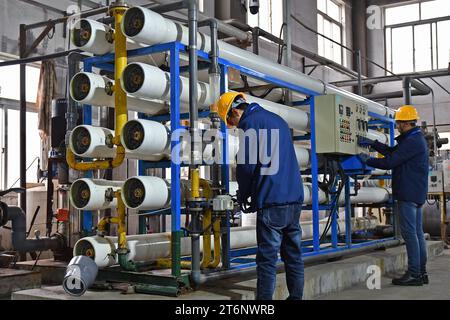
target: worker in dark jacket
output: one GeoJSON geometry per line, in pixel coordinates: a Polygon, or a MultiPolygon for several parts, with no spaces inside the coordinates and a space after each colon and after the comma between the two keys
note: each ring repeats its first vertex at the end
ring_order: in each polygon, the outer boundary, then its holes
{"type": "Polygon", "coordinates": [[[396,126],[400,134],[396,139],[397,145],[393,147],[389,147],[376,141],[365,139],[359,142],[363,146],[369,146],[382,154],[385,158],[369,158],[365,154],[360,155],[361,159],[369,166],[382,169],[392,169],[392,187],[398,215],[401,233],[406,245],[408,260],[408,271],[400,278],[393,279],[393,285],[420,285],[428,283],[428,276],[426,270],[427,253],[422,224],[422,206],[426,200],[428,184],[428,148],[424,136],[416,123],[419,118],[417,111],[414,107],[405,104],[395,113],[396,126]]]}
{"type": "Polygon", "coordinates": [[[275,289],[276,273],[276,267],[279,250],[285,265],[287,285],[289,292],[289,299],[301,299],[303,294],[304,272],[301,251],[301,229],[299,221],[303,196],[303,189],[300,172],[295,153],[290,130],[287,123],[279,116],[264,109],[256,103],[248,103],[242,93],[230,92],[222,95],[218,103],[219,114],[224,122],[229,126],[237,126],[240,130],[236,174],[239,189],[237,199],[246,212],[257,212],[257,242],[258,246],[256,259],[257,267],[257,300],[271,300],[275,289]]]}

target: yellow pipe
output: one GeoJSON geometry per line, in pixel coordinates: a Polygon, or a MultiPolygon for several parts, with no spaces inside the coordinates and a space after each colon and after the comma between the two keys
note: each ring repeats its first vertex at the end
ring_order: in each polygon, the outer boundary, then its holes
{"type": "Polygon", "coordinates": [[[69,166],[73,169],[81,171],[98,170],[102,170],[119,167],[125,159],[125,148],[121,145],[120,136],[122,129],[128,119],[127,106],[127,96],[120,83],[120,77],[127,64],[126,38],[120,27],[122,19],[126,10],[125,6],[112,7],[111,12],[115,19],[114,44],[115,42],[115,83],[114,87],[115,103],[115,135],[112,140],[112,143],[117,146],[117,150],[116,157],[111,160],[101,160],[86,162],[77,162],[74,153],[67,147],[66,160],[69,166]]]}
{"type": "Polygon", "coordinates": [[[203,237],[203,257],[201,263],[201,268],[207,268],[211,261],[211,223],[212,219],[211,214],[212,216],[211,210],[207,210],[205,213],[203,220],[203,228],[204,232],[203,237]]]}
{"type": "MultiPolygon", "coordinates": [[[[211,210],[206,210],[203,220],[203,228],[204,232],[203,237],[203,257],[201,263],[201,268],[206,268],[211,262],[211,230],[212,214],[211,210]]],[[[203,179],[199,179],[199,185],[203,190],[203,197],[209,200],[212,196],[212,192],[210,184],[207,180],[203,179]]]]}
{"type": "Polygon", "coordinates": [[[217,217],[213,224],[214,240],[214,260],[210,263],[208,267],[211,268],[217,268],[220,262],[221,257],[220,250],[221,249],[220,244],[220,239],[221,241],[220,235],[221,219],[217,217]]]}
{"type": "Polygon", "coordinates": [[[103,217],[98,223],[97,225],[98,231],[105,231],[106,229],[106,225],[111,224],[119,224],[120,222],[119,218],[115,217],[103,217]]]}
{"type": "MultiPolygon", "coordinates": [[[[163,268],[171,268],[172,264],[172,263],[171,259],[157,259],[156,262],[156,267],[163,268]]],[[[182,260],[180,261],[181,265],[181,268],[184,269],[190,269],[191,267],[191,261],[186,261],[182,260]]]]}
{"type": "Polygon", "coordinates": [[[123,201],[121,196],[121,192],[120,190],[115,192],[115,196],[117,200],[118,226],[118,232],[119,236],[118,243],[118,248],[123,249],[127,249],[126,232],[125,222],[126,220],[126,209],[123,201]]]}
{"type": "Polygon", "coordinates": [[[120,135],[122,129],[128,119],[127,108],[127,96],[121,85],[120,77],[127,64],[126,36],[122,32],[121,25],[122,19],[127,8],[122,6],[116,6],[111,11],[115,18],[115,30],[114,34],[115,52],[115,76],[114,74],[115,82],[114,88],[115,104],[115,113],[116,117],[115,130],[115,136],[113,139],[113,143],[118,146],[121,146],[120,135]]]}
{"type": "Polygon", "coordinates": [[[197,169],[191,169],[191,198],[199,198],[200,196],[199,188],[200,186],[199,170],[197,169]]]}

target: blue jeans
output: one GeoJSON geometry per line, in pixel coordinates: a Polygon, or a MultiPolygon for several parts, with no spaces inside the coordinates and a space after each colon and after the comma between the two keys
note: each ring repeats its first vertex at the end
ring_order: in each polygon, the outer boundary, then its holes
{"type": "Polygon", "coordinates": [[[413,202],[397,201],[397,210],[399,217],[400,231],[406,245],[408,261],[408,270],[415,278],[426,272],[427,252],[426,244],[423,231],[422,220],[422,207],[413,202]]]}
{"type": "Polygon", "coordinates": [[[261,300],[271,300],[275,289],[276,277],[276,266],[278,258],[278,252],[281,251],[281,257],[285,266],[287,286],[289,291],[289,299],[302,299],[304,282],[304,267],[301,252],[301,239],[302,235],[299,221],[301,210],[301,206],[297,204],[293,205],[277,206],[265,209],[259,210],[257,217],[257,242],[258,246],[256,258],[257,268],[257,290],[256,299],[261,300]]]}

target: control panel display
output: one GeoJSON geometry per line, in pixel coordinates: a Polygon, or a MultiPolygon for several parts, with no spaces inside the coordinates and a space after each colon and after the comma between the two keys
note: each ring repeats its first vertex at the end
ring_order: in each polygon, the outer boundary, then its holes
{"type": "Polygon", "coordinates": [[[368,152],[368,149],[359,147],[357,142],[359,137],[367,137],[368,129],[368,121],[369,119],[367,105],[336,95],[324,95],[315,97],[315,116],[316,138],[316,147],[317,153],[325,153],[354,155],[363,152],[368,152]]]}

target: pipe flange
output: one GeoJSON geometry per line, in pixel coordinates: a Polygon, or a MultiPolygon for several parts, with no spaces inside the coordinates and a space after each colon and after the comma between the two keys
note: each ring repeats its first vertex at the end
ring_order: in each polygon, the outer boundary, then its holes
{"type": "Polygon", "coordinates": [[[112,44],[114,41],[114,31],[110,28],[105,34],[105,38],[107,41],[107,42],[112,44]]]}
{"type": "Polygon", "coordinates": [[[115,194],[114,189],[112,188],[107,188],[105,192],[105,198],[108,202],[112,202],[114,200],[115,194]]]}
{"type": "Polygon", "coordinates": [[[68,240],[63,234],[59,233],[56,233],[52,235],[51,234],[50,239],[57,239],[59,243],[59,245],[57,249],[51,251],[57,251],[64,248],[67,248],[67,240],[68,240]]]}
{"type": "Polygon", "coordinates": [[[108,96],[112,96],[114,93],[114,85],[112,81],[108,81],[105,86],[105,91],[108,96]]]}
{"type": "Polygon", "coordinates": [[[110,148],[113,148],[114,146],[114,141],[113,143],[114,137],[112,134],[108,134],[105,139],[105,145],[110,148]]]}
{"type": "Polygon", "coordinates": [[[115,251],[116,254],[121,255],[125,255],[131,252],[130,251],[128,248],[127,248],[117,248],[115,251]]]}

